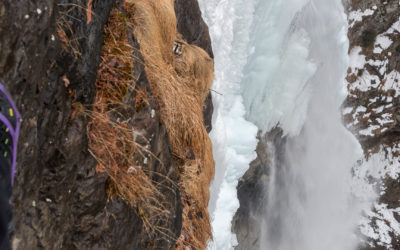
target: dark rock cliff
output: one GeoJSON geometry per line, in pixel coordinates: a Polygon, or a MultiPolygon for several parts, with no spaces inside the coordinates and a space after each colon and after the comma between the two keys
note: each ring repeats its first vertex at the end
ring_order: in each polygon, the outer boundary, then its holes
{"type": "MultiPolygon", "coordinates": [[[[175,0],[175,11],[177,16],[178,28],[177,26],[179,32],[188,43],[196,45],[203,49],[208,53],[211,58],[215,58],[212,50],[210,34],[209,35],[208,27],[202,18],[200,9],[197,0],[175,0]]],[[[212,116],[214,107],[212,101],[211,92],[207,97],[203,111],[204,121],[208,132],[210,132],[212,128],[212,116]]]]}
{"type": "MultiPolygon", "coordinates": [[[[171,249],[180,233],[181,227],[181,209],[176,170],[169,147],[169,141],[165,126],[160,123],[157,107],[152,99],[152,92],[143,69],[140,55],[136,55],[134,74],[137,78],[137,86],[144,91],[150,104],[145,109],[127,111],[124,118],[131,119],[130,126],[135,129],[140,129],[146,138],[153,137],[149,146],[150,150],[162,163],[155,161],[145,166],[156,174],[149,176],[154,181],[158,181],[158,175],[168,176],[172,182],[164,185],[160,191],[165,194],[165,201],[171,217],[160,225],[169,231],[171,237],[163,237],[159,234],[151,235],[147,234],[138,208],[132,207],[118,197],[110,199],[106,191],[111,183],[106,174],[96,173],[96,161],[88,150],[87,125],[91,118],[83,113],[81,109],[90,109],[94,99],[96,78],[101,60],[104,27],[108,21],[111,9],[121,2],[112,0],[92,0],[92,20],[88,23],[87,10],[88,2],[84,0],[41,0],[23,1],[5,0],[0,2],[0,77],[11,92],[23,117],[18,153],[17,173],[13,193],[14,219],[15,230],[13,242],[15,249],[171,249]]],[[[186,40],[202,47],[212,56],[211,45],[207,27],[201,18],[197,1],[176,1],[176,12],[178,19],[178,27],[186,40]]],[[[210,125],[212,110],[211,98],[204,113],[206,122],[210,125]]],[[[134,102],[136,94],[128,92],[125,100],[134,102]]],[[[132,36],[132,47],[138,46],[132,36]]]]}
{"type": "Polygon", "coordinates": [[[237,250],[256,250],[260,249],[260,239],[262,223],[262,219],[268,211],[266,209],[268,197],[267,196],[267,189],[270,178],[270,171],[272,162],[279,165],[283,163],[283,156],[285,152],[286,138],[282,136],[282,130],[278,127],[273,129],[269,132],[263,135],[258,135],[259,142],[256,149],[257,157],[254,161],[250,163],[250,168],[239,181],[237,188],[238,198],[240,206],[235,215],[232,222],[232,231],[236,233],[237,239],[239,244],[234,248],[237,250]]]}

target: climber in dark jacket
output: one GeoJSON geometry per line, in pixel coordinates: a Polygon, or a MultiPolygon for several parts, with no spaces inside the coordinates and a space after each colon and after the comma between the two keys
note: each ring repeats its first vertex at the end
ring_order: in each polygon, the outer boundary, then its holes
{"type": "Polygon", "coordinates": [[[12,221],[12,214],[10,201],[14,179],[15,169],[16,163],[17,145],[20,126],[21,117],[10,95],[9,95],[1,81],[0,82],[0,250],[6,250],[11,249],[10,241],[11,239],[13,229],[11,221],[12,221]]]}

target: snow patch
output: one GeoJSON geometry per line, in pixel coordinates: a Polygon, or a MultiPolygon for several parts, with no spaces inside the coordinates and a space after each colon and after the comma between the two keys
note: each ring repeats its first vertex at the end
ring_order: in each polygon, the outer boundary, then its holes
{"type": "Polygon", "coordinates": [[[359,133],[360,135],[372,137],[375,135],[374,132],[375,131],[381,127],[377,125],[371,125],[373,126],[370,126],[366,129],[360,130],[359,133]]]}
{"type": "Polygon", "coordinates": [[[386,72],[388,63],[390,62],[387,59],[383,61],[379,60],[369,60],[368,63],[369,65],[373,66],[378,69],[379,69],[379,73],[382,75],[384,75],[386,72]]]}
{"type": "Polygon", "coordinates": [[[364,70],[360,78],[359,76],[356,81],[350,84],[350,89],[353,90],[358,90],[364,92],[368,91],[379,86],[380,82],[380,80],[378,76],[370,74],[368,70],[364,70]]]}
{"type": "Polygon", "coordinates": [[[365,55],[361,55],[362,49],[360,46],[357,46],[353,48],[350,53],[350,58],[349,67],[351,68],[352,72],[355,72],[357,68],[358,69],[363,69],[366,62],[365,55]]]}
{"type": "Polygon", "coordinates": [[[385,126],[386,124],[390,124],[394,123],[394,120],[390,118],[392,118],[392,114],[388,113],[386,113],[382,115],[382,119],[380,118],[376,118],[376,120],[381,126],[385,126]]]}
{"type": "Polygon", "coordinates": [[[367,212],[367,219],[363,220],[360,226],[361,232],[366,236],[372,239],[376,240],[378,245],[386,247],[388,249],[392,249],[392,233],[395,237],[400,235],[400,223],[395,219],[395,215],[400,216],[400,208],[394,209],[390,209],[387,204],[381,204],[375,203],[372,211],[367,212]],[[376,223],[372,223],[373,220],[376,223]]]}
{"type": "Polygon", "coordinates": [[[370,154],[366,159],[361,160],[355,169],[356,176],[362,176],[366,179],[371,178],[375,180],[381,180],[387,177],[394,179],[399,178],[400,170],[400,144],[396,144],[392,146],[386,146],[388,145],[381,146],[378,152],[370,154]]]}
{"type": "Polygon", "coordinates": [[[356,11],[352,11],[349,13],[348,20],[349,18],[350,28],[351,28],[356,24],[354,23],[361,22],[364,16],[369,16],[373,15],[375,11],[370,9],[366,9],[365,11],[361,11],[360,9],[356,11]]]}
{"type": "Polygon", "coordinates": [[[388,36],[384,35],[378,35],[376,39],[375,46],[376,47],[378,46],[384,50],[385,50],[391,46],[393,42],[388,36]]]}
{"type": "Polygon", "coordinates": [[[399,20],[392,25],[386,33],[389,34],[395,33],[396,32],[400,33],[400,17],[399,20]]]}
{"type": "Polygon", "coordinates": [[[384,107],[382,106],[380,106],[371,110],[377,114],[382,113],[384,109],[384,107]]]}
{"type": "Polygon", "coordinates": [[[380,88],[385,91],[391,90],[395,90],[395,97],[398,97],[400,94],[400,73],[394,70],[393,71],[386,75],[385,78],[383,86],[380,88]]]}
{"type": "Polygon", "coordinates": [[[353,107],[345,107],[347,108],[343,109],[342,114],[345,115],[351,114],[353,110],[353,107]]]}
{"type": "MultiPolygon", "coordinates": [[[[400,208],[393,209],[389,208],[387,204],[381,203],[377,200],[379,192],[382,196],[385,192],[386,188],[383,181],[386,178],[398,179],[400,172],[400,144],[381,146],[378,152],[370,154],[367,158],[362,160],[353,168],[354,172],[353,192],[360,200],[364,200],[364,217],[360,222],[360,233],[377,242],[378,245],[383,246],[388,249],[393,249],[391,242],[393,236],[400,237],[400,224],[395,215],[400,216],[400,208]],[[370,206],[370,201],[373,201],[373,207],[370,206]]],[[[375,245],[371,242],[367,242],[371,247],[375,245]]]]}

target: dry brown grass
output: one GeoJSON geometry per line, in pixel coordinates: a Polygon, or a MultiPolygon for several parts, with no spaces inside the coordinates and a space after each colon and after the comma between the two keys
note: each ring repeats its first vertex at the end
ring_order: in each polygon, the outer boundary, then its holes
{"type": "MultiPolygon", "coordinates": [[[[170,216],[163,203],[165,199],[159,188],[163,184],[154,182],[149,176],[157,173],[149,173],[141,164],[144,158],[149,157],[153,160],[159,160],[144,146],[136,142],[135,137],[141,136],[127,123],[116,122],[114,117],[118,116],[118,109],[125,105],[123,100],[128,91],[136,91],[133,77],[134,55],[133,50],[128,41],[126,29],[126,17],[115,8],[111,14],[108,24],[105,28],[105,42],[102,53],[102,60],[98,74],[96,85],[96,92],[93,106],[91,111],[86,111],[91,120],[87,129],[89,141],[89,150],[98,162],[96,169],[99,172],[105,172],[110,177],[111,181],[107,191],[111,197],[117,195],[123,199],[129,204],[137,208],[137,212],[143,221],[146,232],[151,236],[157,233],[170,240],[173,236],[169,230],[161,226],[170,216]]],[[[145,95],[138,92],[136,96],[137,101],[145,102],[145,95]]],[[[165,181],[172,183],[166,176],[165,181]]]]}
{"type": "Polygon", "coordinates": [[[175,248],[181,249],[187,247],[194,249],[205,249],[207,241],[211,236],[211,231],[207,209],[209,198],[209,186],[214,174],[214,162],[212,154],[212,145],[205,128],[202,113],[204,99],[207,95],[213,78],[213,61],[202,49],[188,44],[182,41],[182,55],[175,55],[172,50],[175,41],[181,40],[176,28],[176,19],[173,0],[126,0],[124,9],[130,9],[134,13],[131,25],[139,42],[145,63],[145,69],[150,83],[160,109],[161,120],[166,126],[175,160],[180,168],[180,184],[182,196],[183,214],[183,223],[182,234],[175,248]]]}
{"type": "MultiPolygon", "coordinates": [[[[132,29],[139,43],[144,60],[146,74],[152,89],[156,102],[159,107],[161,121],[166,126],[175,162],[179,169],[179,187],[181,192],[183,211],[183,220],[182,233],[177,242],[176,249],[205,249],[207,241],[212,236],[207,208],[209,199],[209,186],[214,174],[214,163],[211,143],[204,125],[202,112],[204,100],[208,93],[213,77],[213,61],[205,51],[182,40],[176,29],[176,20],[173,0],[126,0],[123,4],[125,15],[114,8],[108,25],[105,29],[105,44],[103,48],[103,55],[96,85],[96,93],[93,110],[89,114],[92,119],[88,127],[89,142],[91,152],[98,162],[97,170],[108,174],[113,182],[109,191],[111,195],[118,195],[132,205],[139,207],[138,212],[150,234],[156,231],[168,238],[172,237],[167,229],[157,227],[168,212],[161,203],[162,195],[157,188],[158,183],[153,183],[149,177],[149,173],[133,163],[138,155],[151,153],[135,142],[132,129],[126,124],[117,123],[112,118],[127,92],[135,88],[133,76],[133,49],[129,44],[125,29],[132,29]],[[175,40],[182,43],[182,55],[175,55],[172,50],[175,40]]],[[[146,96],[137,92],[136,99],[146,103],[146,96]]]]}
{"type": "Polygon", "coordinates": [[[91,22],[92,18],[92,1],[94,0],[88,0],[88,2],[86,12],[87,19],[86,23],[89,24],[91,22]]]}
{"type": "Polygon", "coordinates": [[[57,29],[57,33],[62,43],[62,47],[65,52],[72,52],[72,53],[76,59],[80,58],[82,54],[79,42],[79,38],[75,35],[73,27],[73,22],[79,22],[83,21],[74,17],[73,12],[77,10],[84,10],[84,6],[80,4],[64,3],[57,4],[59,9],[58,16],[56,21],[57,29]]]}

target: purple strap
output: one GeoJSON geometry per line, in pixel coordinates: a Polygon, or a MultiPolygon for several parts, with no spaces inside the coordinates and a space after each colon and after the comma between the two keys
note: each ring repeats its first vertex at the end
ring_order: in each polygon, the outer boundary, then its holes
{"type": "Polygon", "coordinates": [[[16,127],[14,131],[14,129],[10,122],[4,115],[0,113],[0,121],[3,122],[8,129],[12,138],[13,145],[12,150],[12,163],[11,178],[11,182],[12,186],[14,183],[14,179],[16,168],[17,150],[18,140],[21,122],[21,116],[10,94],[6,90],[1,81],[0,82],[0,92],[2,92],[7,99],[10,104],[10,105],[13,110],[16,120],[16,127]]]}

